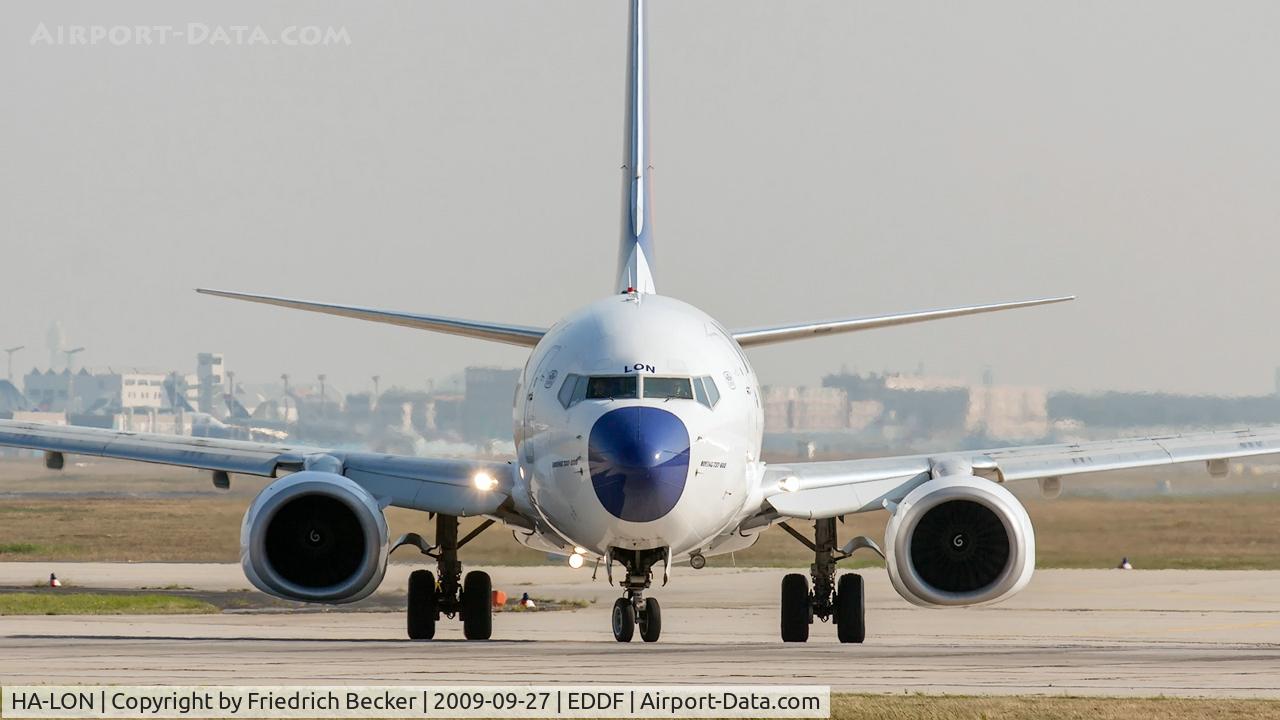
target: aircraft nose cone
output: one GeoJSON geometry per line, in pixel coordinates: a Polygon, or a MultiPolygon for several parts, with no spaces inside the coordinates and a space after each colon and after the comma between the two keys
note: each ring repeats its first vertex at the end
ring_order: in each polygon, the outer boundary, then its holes
{"type": "Polygon", "coordinates": [[[614,516],[627,521],[642,522],[657,520],[671,511],[682,495],[688,475],[690,448],[688,431],[680,419],[668,411],[646,406],[633,406],[613,410],[600,417],[593,426],[588,440],[588,463],[595,492],[602,505],[614,516]]]}

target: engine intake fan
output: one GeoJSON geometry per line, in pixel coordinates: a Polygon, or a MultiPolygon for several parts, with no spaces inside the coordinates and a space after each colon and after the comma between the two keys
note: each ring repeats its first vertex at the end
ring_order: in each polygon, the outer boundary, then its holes
{"type": "Polygon", "coordinates": [[[886,563],[894,588],[907,600],[920,606],[957,606],[997,602],[1025,587],[1034,570],[1034,531],[1025,509],[1009,491],[995,482],[967,475],[937,477],[916,487],[897,505],[886,529],[886,563]]]}
{"type": "Polygon", "coordinates": [[[273,482],[258,495],[244,516],[241,535],[241,560],[246,576],[259,590],[284,599],[335,603],[352,602],[368,596],[383,581],[389,552],[388,529],[384,515],[375,499],[355,481],[331,472],[302,471],[273,482]]]}

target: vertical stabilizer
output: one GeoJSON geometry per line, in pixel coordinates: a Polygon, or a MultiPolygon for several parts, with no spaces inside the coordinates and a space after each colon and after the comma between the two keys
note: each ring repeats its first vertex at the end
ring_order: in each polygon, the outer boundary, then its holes
{"type": "Polygon", "coordinates": [[[652,237],[648,120],[646,14],[646,0],[631,0],[628,49],[625,151],[623,170],[623,211],[617,292],[625,292],[631,289],[644,293],[656,293],[653,270],[654,259],[652,237]]]}

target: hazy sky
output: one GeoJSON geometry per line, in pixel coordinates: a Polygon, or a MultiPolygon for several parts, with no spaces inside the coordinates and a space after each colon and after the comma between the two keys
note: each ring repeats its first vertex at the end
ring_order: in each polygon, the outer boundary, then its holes
{"type": "MultiPolygon", "coordinates": [[[[694,303],[732,327],[1074,293],[1072,304],[782,345],[751,352],[765,383],[814,382],[828,370],[901,368],[974,379],[989,365],[1000,382],[1248,394],[1270,390],[1280,345],[1280,2],[910,2],[654,0],[651,5],[651,114],[659,291],[694,303]]],[[[624,0],[483,0],[372,2],[89,2],[7,1],[0,5],[0,279],[0,346],[27,344],[19,365],[46,364],[45,330],[58,319],[87,364],[192,369],[197,350],[222,350],[242,378],[329,374],[332,383],[360,390],[374,372],[387,384],[418,385],[471,364],[521,365],[522,349],[198,296],[190,289],[207,286],[541,326],[612,289],[618,233],[626,11],[624,0]],[[344,27],[351,44],[316,47],[169,43],[75,46],[32,39],[73,25],[190,27],[260,26],[269,39],[291,26],[344,27]]]]}

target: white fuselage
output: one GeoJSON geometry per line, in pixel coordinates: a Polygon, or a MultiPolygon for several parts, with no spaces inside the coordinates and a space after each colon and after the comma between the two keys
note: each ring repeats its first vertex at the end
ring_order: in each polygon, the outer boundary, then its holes
{"type": "Polygon", "coordinates": [[[557,536],[593,556],[605,556],[611,547],[626,549],[669,548],[673,558],[708,549],[715,537],[735,527],[761,478],[762,409],[757,379],[741,349],[720,324],[694,307],[665,296],[630,293],[609,297],[589,305],[553,326],[532,351],[516,391],[514,421],[518,463],[514,501],[545,523],[544,534],[557,536]]]}

